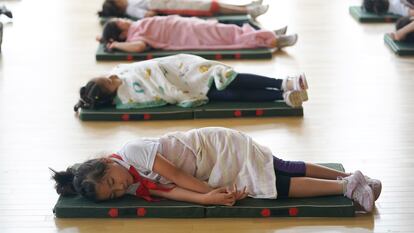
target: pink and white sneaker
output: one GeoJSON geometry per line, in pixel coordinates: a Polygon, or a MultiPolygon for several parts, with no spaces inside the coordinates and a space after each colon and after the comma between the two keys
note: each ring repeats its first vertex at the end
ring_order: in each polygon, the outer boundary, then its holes
{"type": "Polygon", "coordinates": [[[369,187],[367,182],[365,179],[364,175],[359,171],[355,171],[353,174],[347,177],[343,178],[347,183],[347,189],[344,195],[345,196],[351,199],[361,206],[365,212],[370,212],[373,210],[374,206],[374,197],[372,189],[369,187]]]}
{"type": "Polygon", "coordinates": [[[380,180],[369,178],[371,177],[365,176],[366,182],[367,180],[368,186],[372,189],[374,196],[374,200],[376,201],[379,197],[381,193],[382,189],[382,184],[380,180]]]}
{"type": "Polygon", "coordinates": [[[306,101],[308,100],[307,89],[309,88],[308,85],[305,74],[299,74],[301,75],[291,77],[287,77],[287,78],[283,80],[282,85],[282,89],[285,91],[293,91],[293,90],[302,92],[301,93],[301,95],[302,101],[306,101]]]}

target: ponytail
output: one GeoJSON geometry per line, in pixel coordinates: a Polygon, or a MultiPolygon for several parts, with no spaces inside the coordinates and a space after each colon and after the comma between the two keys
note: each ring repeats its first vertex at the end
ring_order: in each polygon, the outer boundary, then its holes
{"type": "Polygon", "coordinates": [[[55,188],[57,192],[57,193],[63,196],[73,195],[77,194],[77,193],[74,187],[73,182],[75,176],[74,171],[73,169],[69,167],[66,171],[58,172],[51,168],[48,168],[53,172],[52,179],[56,181],[55,188]]]}
{"type": "Polygon", "coordinates": [[[115,97],[116,93],[109,93],[108,95],[107,91],[103,90],[95,81],[89,81],[86,86],[80,88],[80,99],[74,106],[74,111],[77,112],[79,108],[89,109],[93,109],[101,107],[108,106],[112,105],[114,97],[115,97]]]}
{"type": "Polygon", "coordinates": [[[108,167],[104,160],[100,159],[92,159],[80,164],[75,164],[74,166],[67,168],[67,171],[58,172],[51,168],[48,168],[53,172],[52,179],[56,180],[55,188],[58,194],[63,196],[67,196],[79,194],[84,197],[88,199],[93,201],[97,201],[96,188],[96,184],[99,183],[104,176],[106,171],[108,167]]]}

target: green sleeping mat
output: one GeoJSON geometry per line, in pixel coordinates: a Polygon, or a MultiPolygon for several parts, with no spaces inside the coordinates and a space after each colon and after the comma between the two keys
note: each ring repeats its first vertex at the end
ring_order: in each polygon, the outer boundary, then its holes
{"type": "Polygon", "coordinates": [[[409,43],[405,42],[395,41],[391,38],[390,34],[385,34],[384,37],[384,41],[387,46],[395,53],[400,56],[405,56],[414,55],[414,43],[409,43]]]}
{"type": "MultiPolygon", "coordinates": [[[[89,201],[79,196],[73,197],[59,197],[59,198],[53,210],[57,218],[159,218],[195,218],[212,217],[216,218],[229,217],[353,217],[355,213],[354,203],[351,200],[342,196],[330,196],[314,198],[286,199],[275,199],[277,200],[247,198],[237,202],[235,206],[230,207],[226,206],[205,206],[182,202],[166,200],[161,200],[157,202],[148,202],[132,196],[126,196],[120,199],[97,203],[89,201]]],[[[336,163],[323,164],[324,165],[339,170],[344,171],[343,165],[336,163]]]]}
{"type": "Polygon", "coordinates": [[[168,50],[149,50],[145,52],[135,53],[130,53],[119,51],[114,51],[110,52],[106,50],[104,44],[99,44],[96,54],[96,60],[101,61],[127,61],[142,60],[146,60],[159,57],[163,57],[177,54],[182,53],[197,55],[207,59],[215,60],[228,59],[271,59],[272,55],[275,50],[267,48],[248,49],[230,50],[178,50],[174,51],[168,50]]]}
{"type": "Polygon", "coordinates": [[[388,13],[384,14],[376,14],[367,12],[360,6],[351,6],[350,8],[349,6],[349,11],[353,18],[358,21],[362,23],[370,23],[379,22],[377,23],[384,22],[394,22],[400,18],[402,16],[388,13]]]}
{"type": "Polygon", "coordinates": [[[111,107],[96,109],[81,109],[79,115],[79,119],[86,121],[133,121],[156,120],[189,119],[214,118],[260,117],[291,116],[303,116],[303,108],[292,108],[288,106],[282,101],[276,102],[213,102],[194,108],[184,108],[172,105],[169,105],[161,107],[142,109],[116,109],[115,107],[111,107]]]}

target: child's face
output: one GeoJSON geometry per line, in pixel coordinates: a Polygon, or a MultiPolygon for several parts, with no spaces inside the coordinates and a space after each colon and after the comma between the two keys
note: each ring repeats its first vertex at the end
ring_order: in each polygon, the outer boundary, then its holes
{"type": "Polygon", "coordinates": [[[106,160],[108,168],[107,169],[104,176],[99,183],[96,184],[96,194],[98,200],[103,200],[114,199],[122,196],[126,193],[127,189],[133,182],[133,176],[129,173],[127,169],[117,163],[113,161],[108,159],[106,160]]]}

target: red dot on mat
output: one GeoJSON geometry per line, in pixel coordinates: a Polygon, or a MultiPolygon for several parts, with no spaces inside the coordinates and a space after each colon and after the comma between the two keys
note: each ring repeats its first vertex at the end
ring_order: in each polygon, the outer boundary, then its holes
{"type": "Polygon", "coordinates": [[[151,115],[149,114],[144,114],[143,116],[144,120],[148,120],[151,119],[151,115]]]}
{"type": "Polygon", "coordinates": [[[133,60],[133,56],[131,55],[127,55],[127,59],[128,61],[132,61],[133,60]]]}
{"type": "Polygon", "coordinates": [[[146,210],[145,208],[138,208],[137,211],[137,216],[141,216],[139,217],[145,216],[147,211],[146,210]]]}
{"type": "Polygon", "coordinates": [[[261,211],[261,215],[264,217],[266,217],[270,216],[271,211],[268,209],[266,208],[261,211]]]}
{"type": "Polygon", "coordinates": [[[289,215],[292,216],[297,216],[299,211],[298,208],[290,208],[289,211],[289,215]]]}
{"type": "Polygon", "coordinates": [[[148,54],[146,57],[147,61],[148,60],[153,58],[153,55],[152,54],[148,54]]]}
{"type": "Polygon", "coordinates": [[[237,53],[234,55],[235,59],[240,59],[241,58],[241,54],[237,53]]]}
{"type": "Polygon", "coordinates": [[[108,214],[109,216],[114,218],[117,217],[118,217],[118,209],[114,208],[111,208],[108,212],[108,214]]]}
{"type": "Polygon", "coordinates": [[[264,114],[264,110],[258,109],[256,111],[256,116],[262,116],[264,114]]]}
{"type": "Polygon", "coordinates": [[[242,115],[242,114],[240,110],[236,110],[235,112],[234,110],[234,116],[237,117],[241,117],[242,115]]]}
{"type": "Polygon", "coordinates": [[[222,59],[222,55],[220,54],[216,54],[215,57],[216,60],[221,60],[222,59]]]}
{"type": "Polygon", "coordinates": [[[123,114],[121,117],[123,121],[128,121],[130,119],[130,115],[128,114],[123,114]]]}

